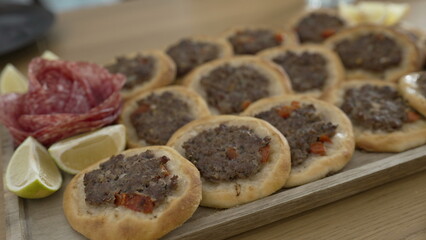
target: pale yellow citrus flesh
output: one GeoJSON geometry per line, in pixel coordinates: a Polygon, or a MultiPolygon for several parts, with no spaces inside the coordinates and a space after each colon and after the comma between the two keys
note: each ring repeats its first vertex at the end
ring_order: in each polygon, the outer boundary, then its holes
{"type": "Polygon", "coordinates": [[[101,160],[117,154],[124,150],[125,144],[125,129],[124,125],[114,125],[92,132],[72,137],[53,144],[49,149],[50,154],[51,154],[60,168],[64,171],[71,174],[75,174],[89,166],[101,160]]]}
{"type": "Polygon", "coordinates": [[[349,22],[349,23],[354,25],[366,23],[390,26],[394,25],[400,22],[407,14],[409,10],[409,5],[404,3],[390,3],[382,2],[366,1],[355,4],[343,4],[339,5],[339,14],[349,22]]]}
{"type": "Polygon", "coordinates": [[[43,58],[49,60],[57,60],[60,58],[57,55],[52,52],[48,50],[46,50],[46,52],[45,50],[41,56],[41,58],[43,58]]]}
{"type": "Polygon", "coordinates": [[[0,92],[1,94],[12,93],[23,93],[27,92],[28,88],[28,82],[26,78],[11,64],[7,64],[5,68],[2,71],[0,75],[0,92]]]}
{"type": "Polygon", "coordinates": [[[99,159],[103,159],[111,156],[117,153],[117,148],[113,140],[107,136],[104,135],[97,138],[86,141],[84,145],[77,146],[65,152],[61,157],[63,164],[69,167],[74,169],[81,170],[90,165],[94,163],[99,159]],[[97,157],[93,157],[94,154],[97,157]]]}
{"type": "Polygon", "coordinates": [[[45,148],[33,138],[29,137],[18,147],[12,156],[10,161],[6,170],[6,184],[8,189],[23,198],[41,198],[46,197],[55,192],[61,187],[62,181],[62,176],[54,161],[45,148]]]}

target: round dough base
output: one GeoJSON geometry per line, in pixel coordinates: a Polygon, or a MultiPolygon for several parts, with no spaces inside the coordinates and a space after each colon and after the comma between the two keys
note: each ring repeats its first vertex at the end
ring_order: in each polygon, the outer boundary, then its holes
{"type": "MultiPolygon", "coordinates": [[[[403,127],[400,130],[392,132],[377,131],[373,131],[359,127],[354,124],[354,131],[356,144],[358,148],[373,152],[401,152],[406,150],[426,143],[426,121],[422,119],[412,123],[405,123],[403,127]]],[[[334,89],[326,96],[325,100],[337,106],[342,106],[344,94],[347,89],[354,88],[358,88],[364,85],[389,86],[397,90],[397,85],[394,83],[377,80],[360,80],[358,81],[350,81],[342,84],[334,89]]]]}
{"type": "Polygon", "coordinates": [[[312,154],[301,165],[294,167],[292,167],[290,175],[285,187],[292,187],[308,183],[322,178],[330,174],[341,170],[349,161],[352,157],[355,146],[352,124],[345,114],[338,108],[326,102],[305,96],[279,96],[277,97],[267,98],[256,102],[247,108],[242,114],[245,116],[254,116],[262,112],[268,111],[276,106],[290,105],[292,101],[296,101],[302,104],[313,104],[321,118],[334,124],[338,125],[336,132],[332,139],[332,143],[325,143],[327,155],[323,156],[312,154]]]}
{"type": "Polygon", "coordinates": [[[126,135],[127,145],[129,148],[133,148],[146,146],[150,145],[143,139],[140,139],[137,134],[135,128],[131,122],[130,117],[134,110],[138,108],[138,101],[142,99],[146,98],[152,94],[156,95],[160,95],[165,92],[170,92],[181,100],[188,104],[192,115],[195,119],[205,117],[210,115],[210,113],[207,105],[205,102],[198,94],[191,90],[181,86],[170,86],[149,91],[145,91],[141,93],[126,101],[123,107],[122,113],[120,115],[119,122],[126,126],[126,135]]]}
{"type": "Polygon", "coordinates": [[[182,147],[185,142],[196,136],[201,132],[208,129],[213,129],[222,124],[229,126],[246,126],[253,130],[259,137],[270,137],[270,154],[267,162],[258,173],[246,179],[239,179],[228,182],[213,183],[202,178],[203,190],[203,195],[201,203],[202,206],[221,208],[228,208],[256,200],[269,195],[282,188],[287,180],[291,167],[289,146],[285,138],[278,131],[265,121],[249,117],[223,115],[219,116],[213,116],[193,121],[180,129],[172,136],[167,145],[173,147],[183,156],[185,156],[185,151],[182,147]]]}
{"type": "Polygon", "coordinates": [[[157,239],[184,223],[189,218],[190,218],[197,208],[201,199],[201,183],[199,173],[195,166],[178,154],[175,150],[165,146],[153,146],[143,148],[133,149],[122,152],[125,156],[134,155],[148,150],[152,150],[156,156],[167,156],[171,160],[166,164],[171,173],[178,175],[178,189],[173,192],[161,205],[157,206],[151,214],[140,213],[121,206],[116,207],[112,206],[93,206],[86,203],[84,190],[83,179],[86,173],[98,168],[101,163],[109,159],[106,159],[89,167],[78,174],[71,181],[64,192],[63,205],[65,215],[72,228],[91,239],[107,240],[122,239],[157,239]]]}

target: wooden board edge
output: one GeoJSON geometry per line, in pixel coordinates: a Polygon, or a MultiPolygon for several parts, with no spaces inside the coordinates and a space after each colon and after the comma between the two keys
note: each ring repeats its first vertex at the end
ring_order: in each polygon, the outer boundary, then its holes
{"type": "Polygon", "coordinates": [[[206,239],[210,236],[215,236],[215,239],[224,239],[235,235],[285,218],[341,199],[347,197],[383,184],[421,171],[426,170],[426,145],[418,148],[394,155],[375,162],[371,163],[349,170],[328,177],[302,186],[286,190],[263,199],[234,208],[222,211],[183,225],[179,228],[168,234],[163,238],[168,240],[177,239],[206,239]],[[309,201],[306,201],[306,197],[309,197],[309,201]]]}
{"type": "Polygon", "coordinates": [[[14,149],[13,145],[13,141],[9,134],[4,126],[0,126],[0,141],[1,147],[0,154],[0,158],[3,180],[3,208],[4,217],[5,225],[5,239],[11,239],[18,240],[29,239],[27,221],[26,222],[25,200],[18,197],[14,194],[8,191],[6,187],[5,178],[4,178],[7,166],[14,149]]]}

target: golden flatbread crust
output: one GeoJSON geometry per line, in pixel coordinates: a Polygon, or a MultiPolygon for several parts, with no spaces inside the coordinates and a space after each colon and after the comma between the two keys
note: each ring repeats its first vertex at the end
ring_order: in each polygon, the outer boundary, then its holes
{"type": "MultiPolygon", "coordinates": [[[[345,73],[344,68],[341,62],[339,57],[332,51],[324,46],[311,44],[305,44],[300,46],[288,47],[279,47],[267,49],[258,53],[258,57],[259,56],[273,62],[272,60],[277,57],[285,55],[289,52],[295,53],[299,55],[306,52],[309,53],[315,53],[321,55],[325,59],[327,63],[326,68],[328,73],[328,77],[324,86],[323,89],[316,89],[300,93],[295,91],[295,94],[300,95],[311,96],[317,98],[321,98],[324,92],[328,91],[335,85],[339,83],[344,80],[345,73]]],[[[285,71],[282,67],[277,64],[280,67],[285,71]]]]}
{"type": "Polygon", "coordinates": [[[352,124],[345,114],[338,108],[328,103],[311,97],[303,96],[278,96],[260,100],[249,106],[242,114],[245,116],[254,116],[258,114],[269,110],[278,106],[290,105],[294,100],[302,104],[313,104],[321,118],[338,126],[336,130],[336,134],[332,137],[332,143],[324,143],[326,150],[326,155],[323,156],[312,154],[299,166],[292,166],[291,172],[286,184],[285,187],[292,187],[308,183],[322,178],[330,174],[341,170],[349,161],[353,154],[355,146],[352,124]]]}
{"type": "Polygon", "coordinates": [[[404,76],[399,80],[398,85],[399,90],[403,98],[416,110],[426,117],[426,98],[422,93],[419,88],[417,81],[421,74],[426,74],[425,72],[415,72],[417,73],[412,73],[404,76]]]}
{"type": "MultiPolygon", "coordinates": [[[[166,54],[162,51],[158,50],[152,50],[139,53],[134,53],[125,55],[124,57],[129,58],[134,58],[139,54],[145,57],[152,57],[155,61],[155,65],[152,76],[150,80],[136,86],[131,89],[122,89],[120,92],[124,99],[130,98],[144,91],[153,89],[171,84],[174,80],[176,75],[176,66],[172,59],[166,54]]],[[[115,63],[115,61],[111,61],[111,62],[104,65],[110,65],[115,63]]]]}
{"type": "Polygon", "coordinates": [[[379,79],[387,81],[395,82],[402,76],[411,72],[417,71],[421,67],[422,59],[415,44],[407,36],[388,27],[372,25],[359,25],[359,26],[348,28],[340,31],[325,41],[324,44],[331,49],[334,49],[336,44],[346,39],[352,39],[359,36],[371,33],[377,33],[382,34],[396,41],[396,43],[402,48],[402,57],[401,62],[398,66],[390,68],[382,72],[374,72],[361,69],[346,69],[346,78],[350,80],[355,79],[379,79]]]}
{"type": "Polygon", "coordinates": [[[148,97],[152,94],[156,95],[160,95],[165,92],[169,92],[181,100],[188,104],[191,114],[195,119],[205,117],[210,115],[208,107],[205,101],[195,92],[190,89],[180,86],[170,86],[166,87],[160,88],[154,90],[146,91],[142,92],[130,99],[129,99],[124,103],[122,111],[119,118],[119,123],[126,125],[126,135],[127,147],[132,148],[141,147],[150,145],[144,139],[140,139],[137,135],[136,130],[130,120],[131,115],[138,107],[138,101],[148,97]]]}
{"type": "MultiPolygon", "coordinates": [[[[426,122],[424,118],[411,123],[405,123],[403,127],[400,130],[392,132],[378,131],[373,131],[362,128],[355,125],[353,126],[354,130],[356,146],[367,151],[376,152],[400,152],[422,145],[426,143],[426,122]]],[[[389,86],[396,89],[397,89],[397,85],[395,83],[387,82],[380,80],[360,80],[356,81],[350,81],[342,83],[340,86],[336,86],[325,98],[325,100],[337,106],[342,106],[344,94],[347,89],[354,88],[358,88],[364,85],[389,86]]]]}
{"type": "Polygon", "coordinates": [[[228,39],[237,33],[243,31],[252,30],[250,31],[261,30],[268,30],[276,33],[277,36],[281,36],[283,40],[281,44],[279,45],[284,46],[294,46],[299,45],[299,42],[297,37],[293,31],[291,31],[284,29],[280,28],[276,28],[264,25],[253,25],[249,26],[235,26],[228,29],[221,34],[220,35],[220,39],[222,39],[228,42],[232,48],[232,44],[231,44],[228,39]]]}
{"type": "Polygon", "coordinates": [[[395,30],[403,34],[409,38],[416,46],[417,50],[419,53],[421,61],[423,68],[424,68],[425,59],[426,55],[426,33],[422,30],[411,25],[405,22],[399,24],[395,26],[394,27],[395,30]]]}
{"type": "Polygon", "coordinates": [[[63,201],[63,206],[65,215],[70,225],[78,232],[91,239],[107,240],[110,239],[157,239],[184,223],[194,212],[197,208],[201,199],[201,183],[199,173],[193,164],[182,157],[174,150],[165,146],[152,146],[136,149],[132,149],[122,152],[125,156],[131,156],[148,150],[152,150],[156,156],[166,156],[171,160],[167,162],[167,169],[173,174],[178,176],[178,189],[173,194],[167,197],[164,203],[154,208],[153,212],[149,214],[134,211],[121,206],[94,206],[86,203],[83,181],[85,173],[89,172],[95,169],[99,168],[100,163],[107,161],[106,159],[89,167],[76,175],[68,185],[65,191],[63,201]]]}
{"type": "Polygon", "coordinates": [[[283,135],[268,123],[259,119],[247,117],[224,115],[212,116],[194,121],[186,125],[177,131],[170,139],[167,145],[172,147],[178,151],[182,156],[185,156],[185,151],[182,147],[185,142],[194,137],[204,130],[217,128],[221,123],[227,126],[246,126],[253,130],[258,136],[262,138],[267,136],[271,138],[269,159],[258,173],[246,179],[239,179],[228,182],[213,183],[202,178],[201,176],[203,187],[203,195],[201,203],[202,206],[221,208],[228,208],[256,200],[269,195],[282,188],[284,185],[290,172],[291,164],[289,147],[287,142],[283,135]]]}
{"type": "MultiPolygon", "coordinates": [[[[201,79],[217,68],[228,64],[235,67],[246,65],[252,67],[265,76],[266,76],[269,81],[268,90],[271,96],[273,96],[293,93],[290,82],[286,73],[278,66],[269,61],[256,56],[252,56],[244,55],[245,56],[240,56],[220,59],[207,63],[193,70],[183,81],[183,85],[197,92],[207,103],[207,96],[205,91],[200,82],[201,79]]],[[[215,115],[221,114],[214,106],[209,106],[210,112],[215,115]]]]}

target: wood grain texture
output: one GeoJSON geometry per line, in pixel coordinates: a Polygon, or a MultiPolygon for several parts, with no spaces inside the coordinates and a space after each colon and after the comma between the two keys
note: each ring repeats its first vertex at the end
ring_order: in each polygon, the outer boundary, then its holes
{"type": "Polygon", "coordinates": [[[426,205],[425,201],[426,197],[426,187],[417,188],[416,184],[422,184],[426,183],[426,172],[424,171],[402,179],[389,183],[346,199],[327,205],[323,207],[287,218],[264,227],[252,230],[240,235],[231,238],[230,240],[254,240],[261,239],[265,240],[280,239],[303,239],[307,240],[312,239],[318,240],[339,239],[383,239],[394,240],[398,239],[415,240],[413,239],[422,240],[426,239],[426,205]]]}
{"type": "MultiPolygon", "coordinates": [[[[398,155],[357,152],[351,162],[341,173],[311,184],[281,192],[270,197],[241,207],[223,211],[201,207],[185,225],[168,235],[168,239],[189,238],[188,230],[192,238],[207,236],[216,239],[220,239],[270,223],[265,226],[235,237],[231,239],[420,239],[426,239],[425,171],[408,177],[404,177],[422,170],[426,165],[424,155],[426,151],[425,146],[398,155]],[[354,194],[355,196],[331,203],[354,194]],[[373,189],[359,194],[355,194],[371,188],[373,189]],[[386,182],[390,183],[374,188],[386,182]]],[[[147,49],[163,48],[185,36],[206,34],[215,35],[234,25],[266,24],[278,27],[283,26],[303,8],[303,0],[267,0],[263,1],[251,0],[222,0],[212,1],[190,0],[146,0],[128,2],[118,5],[82,10],[61,14],[51,32],[35,44],[17,52],[0,58],[0,68],[10,61],[17,66],[25,73],[29,60],[48,48],[66,60],[85,60],[103,63],[107,62],[116,55],[147,49]]],[[[24,200],[18,198],[6,190],[0,189],[3,202],[0,207],[0,224],[0,239],[85,239],[70,228],[62,212],[62,190],[47,198],[39,200],[24,200]]],[[[423,13],[426,9],[426,2],[419,0],[406,0],[413,6],[408,20],[416,26],[423,27],[423,13]]],[[[0,147],[0,162],[3,171],[11,154],[11,143],[6,133],[0,132],[2,147],[0,147]]],[[[70,175],[64,174],[65,184],[69,181],[70,175]]]]}
{"type": "MultiPolygon", "coordinates": [[[[19,197],[6,190],[1,193],[3,193],[4,207],[1,212],[6,216],[1,219],[5,224],[5,229],[4,233],[6,239],[15,239],[19,240],[24,239],[28,239],[27,221],[23,199],[17,198],[19,197]]],[[[1,167],[3,177],[6,169],[7,164],[13,152],[13,143],[6,130],[3,126],[0,126],[0,161],[1,167]]],[[[5,190],[6,189],[5,184],[2,176],[1,182],[2,181],[5,190]]]]}

